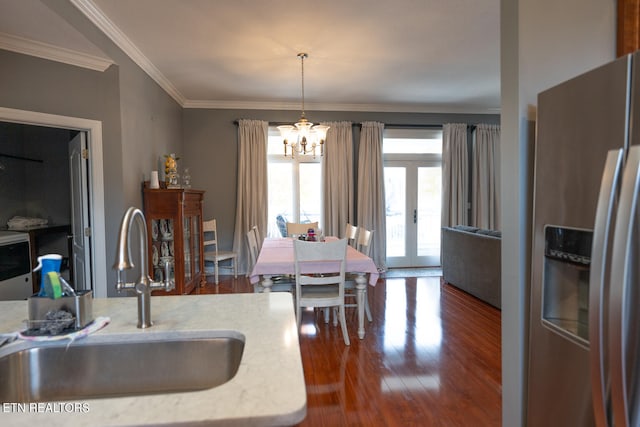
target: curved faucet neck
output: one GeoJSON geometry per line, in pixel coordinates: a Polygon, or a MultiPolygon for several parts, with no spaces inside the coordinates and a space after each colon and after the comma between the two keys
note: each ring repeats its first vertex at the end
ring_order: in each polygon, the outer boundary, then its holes
{"type": "Polygon", "coordinates": [[[148,258],[148,250],[146,220],[141,210],[130,206],[126,212],[122,220],[118,238],[116,262],[114,268],[121,271],[134,267],[132,260],[130,246],[130,232],[133,222],[137,220],[140,251],[140,283],[147,285],[149,284],[148,267],[147,256],[148,258]]]}
{"type": "Polygon", "coordinates": [[[123,289],[135,289],[138,301],[138,328],[146,328],[153,325],[150,315],[150,307],[151,293],[152,289],[162,289],[168,292],[175,288],[175,281],[171,278],[170,265],[169,261],[165,261],[165,277],[164,282],[153,282],[149,276],[148,271],[148,248],[146,220],[141,210],[131,206],[126,212],[122,220],[119,232],[117,248],[116,261],[114,267],[117,271],[117,279],[116,288],[119,292],[123,289]],[[130,230],[134,220],[138,221],[139,240],[140,252],[140,278],[137,283],[126,283],[124,271],[135,266],[131,260],[130,245],[130,230]]]}

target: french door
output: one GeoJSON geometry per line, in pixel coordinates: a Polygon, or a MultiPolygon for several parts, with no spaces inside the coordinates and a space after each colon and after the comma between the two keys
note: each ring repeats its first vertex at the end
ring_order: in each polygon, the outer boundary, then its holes
{"type": "Polygon", "coordinates": [[[91,243],[88,231],[90,226],[89,217],[89,190],[88,169],[86,132],[79,132],[69,143],[70,186],[71,198],[71,221],[73,233],[72,240],[72,251],[69,255],[72,265],[73,276],[72,278],[75,290],[92,290],[91,279],[90,247],[91,243]]]}
{"type": "Polygon", "coordinates": [[[387,253],[386,258],[388,267],[423,267],[440,266],[441,204],[441,160],[385,160],[384,165],[386,204],[387,253]]]}

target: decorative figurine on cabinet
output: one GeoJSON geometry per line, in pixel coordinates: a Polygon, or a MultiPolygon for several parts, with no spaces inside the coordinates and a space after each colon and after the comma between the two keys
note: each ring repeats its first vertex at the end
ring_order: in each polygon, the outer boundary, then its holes
{"type": "Polygon", "coordinates": [[[179,176],[177,172],[177,161],[180,158],[176,158],[174,153],[169,154],[165,156],[165,183],[167,188],[180,188],[179,180],[179,176]]]}

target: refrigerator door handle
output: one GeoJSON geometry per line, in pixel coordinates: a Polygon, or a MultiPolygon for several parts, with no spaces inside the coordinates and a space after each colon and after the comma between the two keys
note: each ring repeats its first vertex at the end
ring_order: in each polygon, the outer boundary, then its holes
{"type": "MultiPolygon", "coordinates": [[[[609,353],[613,418],[617,427],[626,427],[635,424],[639,421],[636,414],[630,414],[630,409],[636,411],[635,402],[629,402],[630,397],[635,400],[634,385],[628,375],[635,370],[626,364],[630,359],[627,353],[634,350],[628,345],[630,330],[635,330],[628,318],[632,314],[630,308],[629,293],[633,290],[631,284],[632,268],[635,263],[632,257],[633,239],[638,193],[640,189],[640,146],[631,146],[629,150],[624,169],[616,219],[611,262],[609,306],[609,353]]],[[[635,342],[637,337],[632,337],[635,342]]]]}
{"type": "Polygon", "coordinates": [[[594,414],[597,427],[606,427],[610,425],[607,408],[609,382],[608,373],[605,364],[606,344],[605,315],[605,303],[609,287],[608,276],[609,270],[608,257],[614,207],[621,174],[623,159],[623,149],[608,151],[602,176],[597,206],[594,226],[589,283],[589,334],[591,378],[594,414]]]}

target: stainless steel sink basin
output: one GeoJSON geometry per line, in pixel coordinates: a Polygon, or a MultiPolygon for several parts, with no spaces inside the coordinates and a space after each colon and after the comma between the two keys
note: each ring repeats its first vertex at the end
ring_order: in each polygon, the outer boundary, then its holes
{"type": "Polygon", "coordinates": [[[68,345],[68,342],[48,343],[18,350],[0,357],[0,402],[29,402],[63,400],[70,400],[203,390],[221,385],[233,378],[238,370],[244,349],[244,337],[237,333],[230,333],[225,336],[193,336],[166,338],[125,338],[103,342],[87,339],[68,345]]]}

